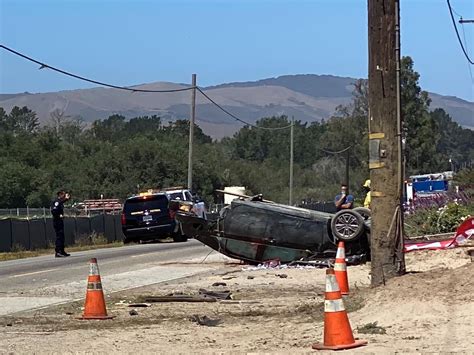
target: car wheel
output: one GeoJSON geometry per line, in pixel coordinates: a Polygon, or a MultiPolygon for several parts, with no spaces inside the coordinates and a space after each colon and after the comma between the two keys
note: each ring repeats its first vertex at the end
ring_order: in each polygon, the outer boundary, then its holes
{"type": "Polygon", "coordinates": [[[363,207],[357,207],[352,210],[352,211],[356,212],[361,215],[364,220],[367,220],[371,218],[371,210],[367,208],[363,207]]]}
{"type": "Polygon", "coordinates": [[[125,244],[129,244],[133,242],[136,242],[136,240],[129,238],[125,237],[123,240],[124,245],[125,244]]]}
{"type": "Polygon", "coordinates": [[[335,214],[331,221],[331,227],[333,235],[338,239],[344,241],[352,241],[358,239],[362,234],[364,230],[364,220],[362,216],[358,213],[351,210],[342,210],[335,214]]]}
{"type": "Polygon", "coordinates": [[[179,233],[174,233],[172,237],[174,242],[186,242],[188,238],[187,236],[178,232],[179,233]]]}

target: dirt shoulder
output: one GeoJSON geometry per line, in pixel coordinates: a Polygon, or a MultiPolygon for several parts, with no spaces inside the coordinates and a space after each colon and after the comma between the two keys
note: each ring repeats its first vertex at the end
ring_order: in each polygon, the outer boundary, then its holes
{"type": "MultiPolygon", "coordinates": [[[[129,352],[164,353],[240,353],[257,352],[304,353],[311,352],[311,344],[322,339],[323,329],[324,269],[288,269],[246,270],[244,265],[223,262],[219,272],[185,279],[176,282],[158,284],[107,296],[108,313],[117,317],[112,321],[80,321],[75,318],[81,314],[81,303],[75,303],[10,317],[0,318],[0,352],[26,353],[69,352],[129,352]],[[160,296],[179,293],[194,295],[202,288],[215,291],[230,290],[234,299],[215,303],[154,303],[147,308],[128,307],[127,303],[141,301],[148,296],[160,296]],[[196,324],[194,315],[218,321],[217,327],[196,324]],[[130,310],[135,310],[138,315],[130,315],[130,310]],[[212,286],[217,283],[225,283],[220,286],[212,286]]],[[[444,251],[426,251],[407,255],[407,267],[411,273],[388,282],[386,286],[375,289],[368,288],[370,264],[348,268],[352,293],[344,300],[355,336],[369,340],[369,345],[353,352],[374,353],[459,352],[471,353],[474,349],[474,304],[471,300],[474,287],[474,265],[462,248],[444,251]],[[375,321],[385,334],[364,334],[356,329],[364,326],[373,333],[375,321]]]]}

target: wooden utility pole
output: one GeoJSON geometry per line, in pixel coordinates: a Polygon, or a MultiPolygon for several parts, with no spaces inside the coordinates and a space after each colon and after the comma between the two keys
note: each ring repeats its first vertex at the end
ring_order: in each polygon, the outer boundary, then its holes
{"type": "Polygon", "coordinates": [[[291,125],[290,138],[290,170],[289,191],[289,205],[291,206],[293,203],[293,172],[294,152],[294,117],[292,117],[291,125]]]}
{"type": "Polygon", "coordinates": [[[345,183],[349,189],[350,180],[349,175],[350,177],[349,169],[350,171],[349,165],[350,167],[350,154],[351,150],[349,148],[346,152],[346,159],[345,176],[345,183]]]}
{"type": "Polygon", "coordinates": [[[191,109],[190,116],[189,139],[188,163],[188,184],[187,182],[188,189],[192,189],[193,175],[192,169],[193,163],[193,141],[194,135],[195,113],[196,89],[196,74],[192,74],[192,85],[193,89],[191,91],[191,109]]]}
{"type": "Polygon", "coordinates": [[[404,272],[403,235],[403,212],[401,208],[403,199],[403,179],[401,135],[400,94],[400,83],[398,75],[400,70],[399,58],[400,54],[399,33],[399,5],[398,0],[368,0],[369,71],[369,164],[371,181],[372,211],[371,244],[371,268],[372,286],[384,284],[386,280],[404,272]]]}

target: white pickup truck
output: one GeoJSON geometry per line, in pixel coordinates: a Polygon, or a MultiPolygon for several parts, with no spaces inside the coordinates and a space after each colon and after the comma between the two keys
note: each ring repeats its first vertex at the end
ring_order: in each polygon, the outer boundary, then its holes
{"type": "Polygon", "coordinates": [[[190,203],[191,209],[192,212],[199,217],[206,219],[206,214],[205,203],[201,201],[197,201],[193,199],[192,194],[189,190],[185,189],[165,189],[164,192],[168,194],[170,200],[181,201],[185,201],[190,203]]]}

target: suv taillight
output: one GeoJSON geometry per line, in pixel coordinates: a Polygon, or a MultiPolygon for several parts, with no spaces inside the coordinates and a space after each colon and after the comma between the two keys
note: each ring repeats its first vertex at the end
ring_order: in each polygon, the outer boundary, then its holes
{"type": "Polygon", "coordinates": [[[124,225],[126,224],[126,218],[124,213],[122,213],[121,216],[121,224],[124,225]]]}

